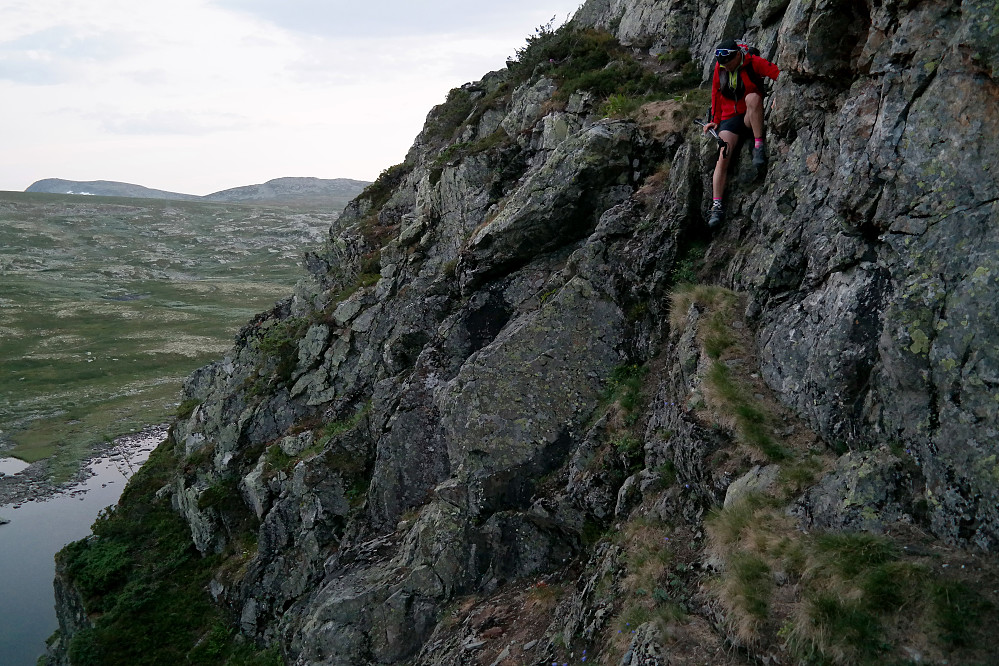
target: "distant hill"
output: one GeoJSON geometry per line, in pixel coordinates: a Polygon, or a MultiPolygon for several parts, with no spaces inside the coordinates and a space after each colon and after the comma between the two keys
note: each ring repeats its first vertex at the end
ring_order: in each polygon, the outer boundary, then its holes
{"type": "Polygon", "coordinates": [[[216,202],[245,202],[282,204],[287,203],[328,203],[339,202],[340,209],[364,190],[369,183],[365,181],[346,179],[323,179],[307,177],[285,177],[268,181],[262,184],[239,187],[225,190],[204,196],[204,200],[216,202]]]}
{"type": "Polygon", "coordinates": [[[29,186],[25,191],[40,193],[88,195],[179,200],[196,200],[202,197],[147,188],[139,185],[112,181],[73,181],[53,178],[40,180],[29,186]]]}
{"type": "Polygon", "coordinates": [[[281,205],[300,204],[331,207],[340,210],[369,184],[365,181],[346,179],[324,179],[308,177],[285,177],[271,180],[261,184],[233,188],[203,196],[185,194],[153,189],[138,185],[113,181],[72,181],[60,179],[44,179],[33,183],[24,191],[38,193],[69,194],[176,200],[196,200],[227,203],[248,203],[281,205]]]}

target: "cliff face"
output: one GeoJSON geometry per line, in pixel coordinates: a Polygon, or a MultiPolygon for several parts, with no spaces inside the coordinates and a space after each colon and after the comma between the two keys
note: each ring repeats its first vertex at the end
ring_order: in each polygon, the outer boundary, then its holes
{"type": "MultiPolygon", "coordinates": [[[[855,581],[824,557],[840,548],[807,533],[889,535],[870,542],[894,554],[906,534],[932,533],[919,552],[934,550],[992,577],[999,540],[999,351],[996,302],[999,291],[999,185],[991,171],[999,156],[998,22],[992,1],[946,2],[596,0],[581,7],[565,59],[531,57],[569,32],[538,36],[517,65],[454,91],[431,115],[407,158],[350,204],[323,247],[307,256],[308,276],[290,298],[246,326],[229,356],[188,379],[184,404],[197,406],[175,424],[170,442],[183,461],[168,493],[201,552],[227,558],[210,587],[245,635],[263,644],[279,644],[288,664],[537,664],[588,653],[627,663],[735,663],[744,657],[847,662],[877,654],[957,656],[968,644],[929,637],[893,644],[903,622],[888,609],[880,653],[808,634],[833,581],[855,581]],[[724,36],[745,36],[783,70],[767,101],[769,167],[758,178],[744,156],[730,179],[727,224],[711,239],[703,222],[715,153],[689,122],[706,107],[704,94],[682,87],[711,68],[713,44],[724,36]],[[618,116],[599,92],[575,92],[566,69],[584,41],[608,43],[598,30],[610,31],[625,47],[594,72],[651,70],[675,96],[618,116]],[[738,584],[748,551],[768,568],[764,615],[738,584]],[[614,636],[631,594],[640,608],[680,607],[683,623],[637,618],[623,639],[614,636]],[[641,568],[634,552],[652,534],[671,559],[656,573],[641,568]],[[770,531],[749,546],[744,528],[725,530],[740,509],[770,531]],[[784,559],[777,537],[794,544],[807,566],[784,559]]],[[[922,572],[932,565],[920,560],[897,565],[922,572]]]]}

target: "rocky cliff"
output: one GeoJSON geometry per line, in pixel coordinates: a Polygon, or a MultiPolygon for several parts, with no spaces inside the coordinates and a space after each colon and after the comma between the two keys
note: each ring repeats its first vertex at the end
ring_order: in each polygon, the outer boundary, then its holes
{"type": "MultiPolygon", "coordinates": [[[[980,634],[996,618],[999,533],[999,351],[995,304],[999,289],[999,185],[991,171],[999,153],[997,10],[992,0],[887,2],[832,0],[589,0],[568,27],[539,30],[508,68],[456,90],[432,112],[409,154],[348,206],[324,245],[306,256],[307,274],[292,296],[245,326],[230,354],[187,380],[183,410],[160,454],[173,477],[147,501],[170,504],[188,525],[194,547],[212,566],[208,590],[241,636],[291,664],[799,663],[986,663],[995,656],[980,634]],[[704,112],[714,42],[743,35],[783,70],[767,99],[769,167],[757,174],[744,156],[733,167],[726,225],[712,238],[703,223],[715,152],[689,121],[704,112]]],[[[105,596],[125,582],[111,580],[92,594],[105,596]]]]}

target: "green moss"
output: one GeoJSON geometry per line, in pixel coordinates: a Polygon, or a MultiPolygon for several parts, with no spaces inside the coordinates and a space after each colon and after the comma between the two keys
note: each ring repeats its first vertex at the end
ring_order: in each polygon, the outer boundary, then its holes
{"type": "Polygon", "coordinates": [[[196,399],[189,399],[182,402],[178,407],[176,413],[177,418],[181,420],[189,418],[194,411],[201,403],[201,401],[196,399]]]}

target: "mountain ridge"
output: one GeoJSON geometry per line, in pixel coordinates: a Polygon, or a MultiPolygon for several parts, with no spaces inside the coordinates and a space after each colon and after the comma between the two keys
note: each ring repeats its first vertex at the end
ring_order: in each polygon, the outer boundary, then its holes
{"type": "Polygon", "coordinates": [[[326,179],[311,177],[281,177],[258,184],[230,188],[202,196],[161,190],[124,182],[100,180],[90,181],[77,181],[54,178],[42,179],[31,184],[24,192],[37,193],[88,195],[173,200],[236,203],[244,202],[263,203],[296,203],[305,202],[343,206],[362,192],[370,182],[344,178],[326,179]]]}

